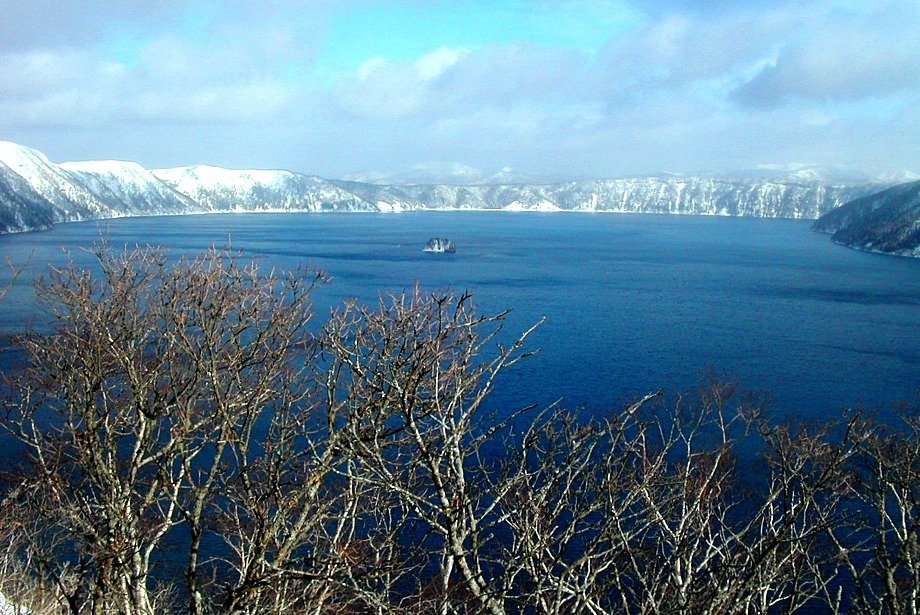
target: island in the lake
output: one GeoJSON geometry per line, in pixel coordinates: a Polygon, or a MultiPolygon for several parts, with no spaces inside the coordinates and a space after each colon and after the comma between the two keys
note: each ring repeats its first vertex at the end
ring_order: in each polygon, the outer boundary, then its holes
{"type": "Polygon", "coordinates": [[[428,241],[423,248],[423,252],[438,253],[452,253],[456,252],[456,246],[450,239],[434,237],[428,241]]]}

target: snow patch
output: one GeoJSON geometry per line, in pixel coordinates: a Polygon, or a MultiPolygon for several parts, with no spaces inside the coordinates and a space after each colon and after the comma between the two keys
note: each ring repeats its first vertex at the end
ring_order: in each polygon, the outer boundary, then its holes
{"type": "Polygon", "coordinates": [[[517,201],[513,201],[501,209],[507,211],[524,211],[547,212],[555,212],[562,211],[562,209],[554,203],[547,201],[538,202],[530,205],[517,201]]]}
{"type": "Polygon", "coordinates": [[[101,160],[97,161],[60,162],[59,167],[68,171],[104,175],[112,178],[135,183],[140,179],[146,182],[156,179],[153,174],[138,163],[127,161],[101,160]]]}
{"type": "Polygon", "coordinates": [[[389,202],[378,200],[376,203],[377,209],[382,213],[392,213],[403,212],[405,209],[402,203],[396,202],[389,202]]]}
{"type": "Polygon", "coordinates": [[[39,170],[44,169],[53,173],[54,164],[43,154],[30,148],[6,141],[0,141],[0,161],[12,170],[31,183],[41,182],[43,177],[39,170]]]}
{"type": "Polygon", "coordinates": [[[16,605],[11,602],[0,592],[0,615],[30,615],[31,611],[20,606],[16,605]]]}
{"type": "Polygon", "coordinates": [[[272,189],[280,189],[293,179],[294,174],[288,171],[276,170],[234,170],[205,165],[152,170],[153,175],[175,186],[181,192],[189,194],[200,189],[213,190],[233,190],[239,192],[251,192],[257,185],[272,189]]]}

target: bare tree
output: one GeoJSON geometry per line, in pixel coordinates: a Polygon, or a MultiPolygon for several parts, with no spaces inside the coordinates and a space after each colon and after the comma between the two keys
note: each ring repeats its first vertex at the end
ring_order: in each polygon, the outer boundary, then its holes
{"type": "Polygon", "coordinates": [[[36,563],[33,554],[28,547],[30,541],[29,536],[32,526],[27,521],[30,517],[29,511],[16,510],[17,504],[14,496],[5,499],[0,507],[0,595],[4,599],[0,609],[1,615],[52,615],[60,612],[57,589],[47,585],[33,575],[36,563]]]}
{"type": "Polygon", "coordinates": [[[418,289],[382,298],[374,308],[349,301],[320,326],[312,326],[311,292],[322,276],[314,272],[277,274],[222,250],[174,262],[157,249],[115,254],[103,246],[97,253],[99,276],[70,267],[55,271],[38,289],[51,326],[22,337],[29,364],[7,377],[5,426],[27,453],[27,463],[8,482],[0,531],[7,574],[23,581],[14,591],[31,603],[71,613],[274,613],[349,614],[353,613],[760,614],[807,611],[917,613],[919,580],[918,521],[920,424],[912,417],[896,432],[857,416],[835,425],[807,429],[773,424],[763,418],[761,401],[720,382],[669,401],[656,392],[592,421],[555,406],[490,407],[498,376],[530,354],[524,346],[533,329],[511,337],[502,329],[506,314],[478,315],[468,294],[427,294],[418,289]]]}
{"type": "Polygon", "coordinates": [[[841,484],[854,510],[859,513],[861,522],[842,527],[830,534],[842,566],[842,582],[853,586],[852,611],[860,613],[881,613],[903,615],[920,613],[920,416],[904,414],[900,426],[861,421],[857,437],[859,456],[841,484]]]}
{"type": "Polygon", "coordinates": [[[758,404],[736,395],[731,387],[714,383],[692,399],[684,396],[669,406],[649,405],[655,396],[647,396],[605,421],[586,425],[565,412],[530,430],[522,443],[523,472],[516,473],[516,498],[505,514],[513,535],[505,561],[506,586],[514,587],[519,608],[544,613],[747,613],[790,612],[823,599],[825,587],[834,576],[830,555],[816,548],[824,531],[843,521],[833,487],[852,450],[823,444],[822,435],[810,437],[772,428],[763,430],[772,453],[765,459],[763,485],[755,490],[738,485],[737,446],[757,424],[758,404]]]}
{"type": "Polygon", "coordinates": [[[475,315],[468,296],[423,296],[417,289],[413,294],[389,298],[375,312],[352,302],[330,319],[324,336],[329,365],[327,382],[330,417],[349,417],[350,432],[345,440],[355,455],[356,464],[340,470],[347,479],[394,492],[403,512],[421,524],[430,546],[436,578],[425,582],[429,608],[447,614],[465,599],[474,605],[473,611],[504,612],[500,590],[490,580],[485,551],[494,540],[496,517],[510,491],[506,487],[487,488],[488,472],[482,449],[504,433],[527,408],[507,411],[502,420],[490,423],[482,405],[493,388],[498,374],[528,355],[521,350],[531,328],[487,360],[487,349],[498,339],[505,314],[489,317],[475,315]]]}
{"type": "Polygon", "coordinates": [[[4,287],[0,287],[0,301],[4,298],[9,291],[16,283],[22,272],[22,267],[16,266],[11,260],[7,260],[7,265],[11,273],[11,278],[4,287]]]}
{"type": "Polygon", "coordinates": [[[22,339],[31,363],[14,383],[15,398],[6,424],[25,446],[34,467],[17,492],[34,516],[33,552],[42,575],[56,585],[70,612],[151,613],[159,610],[151,576],[154,558],[167,548],[186,550],[185,588],[191,612],[203,611],[202,584],[209,574],[200,554],[205,527],[226,477],[244,466],[237,455],[260,416],[273,406],[286,404],[299,393],[287,386],[294,358],[306,344],[304,327],[310,316],[308,294],[317,277],[262,275],[255,264],[241,266],[233,255],[214,251],[198,259],[168,265],[163,252],[142,250],[119,256],[103,249],[97,255],[102,274],[99,279],[73,267],[55,271],[39,287],[39,296],[52,318],[52,333],[31,334],[22,339]],[[173,530],[181,525],[183,534],[177,539],[173,530]]]}
{"type": "MultiPolygon", "coordinates": [[[[15,392],[5,424],[27,449],[31,464],[14,495],[33,526],[29,534],[37,574],[55,587],[60,601],[71,612],[149,613],[162,610],[164,597],[176,598],[187,612],[328,612],[353,609],[386,612],[420,607],[418,590],[427,554],[405,540],[429,511],[405,499],[395,483],[381,482],[382,461],[406,459],[424,439],[416,419],[424,419],[426,431],[460,411],[458,434],[465,435],[496,374],[520,357],[518,342],[489,364],[479,365],[478,330],[504,317],[478,318],[469,309],[469,298],[427,297],[417,291],[373,312],[352,304],[332,318],[320,340],[308,333],[309,293],[318,277],[263,275],[255,264],[241,265],[233,254],[215,251],[197,259],[170,264],[163,252],[144,250],[118,256],[103,248],[97,255],[102,277],[72,267],[54,271],[38,292],[53,321],[51,333],[32,333],[20,341],[29,353],[30,365],[9,384],[15,392]],[[156,564],[170,566],[170,574],[153,574],[156,564]],[[157,581],[170,581],[173,587],[157,589],[157,581]]],[[[457,440],[444,464],[468,455],[468,440],[457,440]]],[[[475,587],[484,580],[466,568],[464,579],[475,587]]],[[[410,488],[426,489],[413,477],[410,488]]]]}
{"type": "Polygon", "coordinates": [[[496,421],[481,409],[499,371],[520,359],[521,338],[486,361],[480,327],[496,323],[470,313],[466,298],[426,298],[415,295],[386,302],[376,311],[352,304],[331,319],[325,335],[332,382],[329,406],[346,405],[350,414],[368,418],[350,423],[359,429],[346,438],[360,462],[347,468],[347,479],[396,493],[404,508],[421,523],[435,560],[427,569],[428,608],[439,612],[646,613],[766,613],[781,609],[791,612],[824,599],[835,572],[830,552],[817,548],[825,532],[844,521],[838,490],[839,477],[853,454],[852,442],[832,444],[824,431],[812,434],[770,427],[757,419],[758,406],[724,385],[713,385],[691,401],[683,398],[653,414],[644,410],[657,395],[647,396],[603,422],[586,423],[553,408],[531,419],[506,410],[506,420],[496,421]],[[740,496],[735,465],[740,440],[753,436],[754,428],[770,450],[764,461],[766,487],[755,495],[740,496]],[[523,434],[513,434],[516,421],[525,428],[523,434]]]}

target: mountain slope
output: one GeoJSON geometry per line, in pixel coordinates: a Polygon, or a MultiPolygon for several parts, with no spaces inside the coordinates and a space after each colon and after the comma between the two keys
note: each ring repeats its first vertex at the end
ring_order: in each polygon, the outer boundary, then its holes
{"type": "Polygon", "coordinates": [[[200,209],[195,201],[173,189],[137,163],[120,161],[63,162],[58,166],[76,178],[91,192],[107,203],[117,203],[120,215],[176,214],[194,212],[200,209]]]}
{"type": "Polygon", "coordinates": [[[119,215],[118,204],[101,199],[85,186],[80,176],[69,172],[48,160],[46,156],[38,151],[9,142],[0,142],[0,161],[8,171],[19,178],[11,181],[24,181],[32,191],[44,198],[51,206],[51,217],[53,222],[113,217],[119,215]]]}
{"type": "Polygon", "coordinates": [[[366,202],[374,204],[377,209],[382,212],[396,212],[410,210],[422,210],[426,208],[426,204],[416,199],[398,187],[342,180],[328,180],[330,184],[357,196],[366,202]]]}
{"type": "Polygon", "coordinates": [[[662,176],[545,184],[522,183],[508,171],[502,184],[438,184],[386,185],[327,179],[279,170],[233,170],[203,165],[150,171],[133,162],[102,161],[55,164],[40,152],[10,142],[0,142],[0,232],[46,228],[56,223],[123,216],[242,211],[383,212],[414,210],[472,209],[515,211],[575,211],[803,218],[812,219],[878,189],[878,184],[834,182],[815,172],[798,170],[789,177],[749,177],[745,178],[662,176]]]}
{"type": "Polygon", "coordinates": [[[51,227],[55,221],[55,209],[53,204],[32,188],[27,181],[0,161],[0,233],[4,233],[34,229],[46,229],[51,227]]]}
{"type": "Polygon", "coordinates": [[[154,175],[198,203],[203,210],[212,212],[225,211],[380,211],[376,205],[322,178],[298,174],[287,171],[263,170],[232,170],[203,165],[197,166],[153,170],[154,175]]]}
{"type": "Polygon", "coordinates": [[[813,226],[816,231],[831,234],[834,241],[850,247],[887,253],[920,257],[920,180],[896,186],[852,201],[818,219],[813,226]]]}
{"type": "Polygon", "coordinates": [[[729,180],[672,176],[585,181],[543,185],[480,185],[464,186],[442,185],[396,186],[387,188],[393,193],[422,202],[429,209],[488,209],[554,211],[583,211],[800,218],[812,219],[854,198],[868,193],[872,188],[865,186],[839,185],[811,182],[781,182],[766,180],[729,180]]]}
{"type": "Polygon", "coordinates": [[[41,152],[9,142],[0,142],[0,231],[7,232],[47,228],[56,223],[127,216],[189,213],[201,209],[194,201],[172,189],[135,162],[100,161],[54,164],[41,152]]]}

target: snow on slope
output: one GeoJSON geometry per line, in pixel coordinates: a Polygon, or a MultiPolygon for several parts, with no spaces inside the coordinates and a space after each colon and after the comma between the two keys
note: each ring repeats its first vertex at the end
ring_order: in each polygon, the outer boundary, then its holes
{"type": "Polygon", "coordinates": [[[33,184],[40,183],[46,179],[48,174],[55,173],[55,165],[42,153],[36,150],[7,141],[0,141],[0,161],[27,181],[33,184]]]}
{"type": "Polygon", "coordinates": [[[813,226],[814,230],[832,235],[834,241],[853,248],[909,256],[920,257],[920,181],[914,181],[892,187],[859,199],[854,200],[818,219],[813,226]]]}
{"type": "MultiPolygon", "coordinates": [[[[370,201],[325,179],[279,170],[234,170],[202,165],[197,166],[153,170],[156,176],[195,201],[206,211],[380,211],[376,200],[370,201]]],[[[393,203],[388,209],[394,210],[393,203]]]]}
{"type": "Polygon", "coordinates": [[[150,171],[133,162],[99,161],[56,164],[39,152],[10,142],[0,142],[0,232],[45,228],[59,222],[120,216],[232,211],[352,211],[389,212],[425,209],[474,209],[520,211],[593,211],[800,218],[815,218],[851,200],[879,190],[877,183],[828,182],[810,169],[784,170],[784,176],[730,178],[713,176],[691,177],[673,175],[546,184],[520,183],[510,170],[504,176],[506,183],[485,185],[439,184],[385,185],[325,179],[281,170],[233,170],[204,165],[150,171]]]}
{"type": "Polygon", "coordinates": [[[0,233],[49,228],[55,223],[55,209],[53,204],[33,189],[27,181],[0,161],[0,233]]]}
{"type": "Polygon", "coordinates": [[[4,594],[0,593],[0,615],[30,615],[31,611],[10,601],[4,594]]]}
{"type": "Polygon", "coordinates": [[[154,177],[149,171],[137,163],[128,161],[103,160],[64,162],[56,165],[66,170],[103,176],[127,183],[138,184],[147,183],[154,177]]]}
{"type": "Polygon", "coordinates": [[[60,163],[59,167],[78,177],[93,193],[110,202],[119,202],[123,215],[139,215],[172,214],[195,212],[200,209],[197,203],[185,195],[175,190],[137,163],[122,161],[87,161],[60,163]]]}
{"type": "Polygon", "coordinates": [[[425,209],[425,204],[409,196],[397,187],[341,180],[328,180],[330,184],[348,192],[369,203],[375,203],[377,208],[381,212],[398,212],[425,209]]]}
{"type": "Polygon", "coordinates": [[[233,170],[207,165],[152,170],[155,176],[171,184],[179,191],[187,194],[199,190],[216,190],[223,189],[240,193],[250,192],[258,186],[273,189],[280,189],[293,178],[294,174],[288,171],[274,170],[233,170]]]}
{"type": "Polygon", "coordinates": [[[35,150],[9,142],[0,141],[0,162],[28,183],[32,189],[50,202],[54,209],[54,222],[119,216],[118,204],[107,202],[99,198],[83,185],[79,178],[51,162],[45,155],[35,150]]]}
{"type": "Polygon", "coordinates": [[[864,186],[834,185],[812,182],[781,182],[765,180],[728,180],[671,176],[585,181],[543,185],[476,185],[470,186],[426,185],[391,187],[394,191],[425,204],[426,209],[465,209],[553,211],[557,210],[582,211],[770,217],[813,218],[871,190],[864,186]]]}

